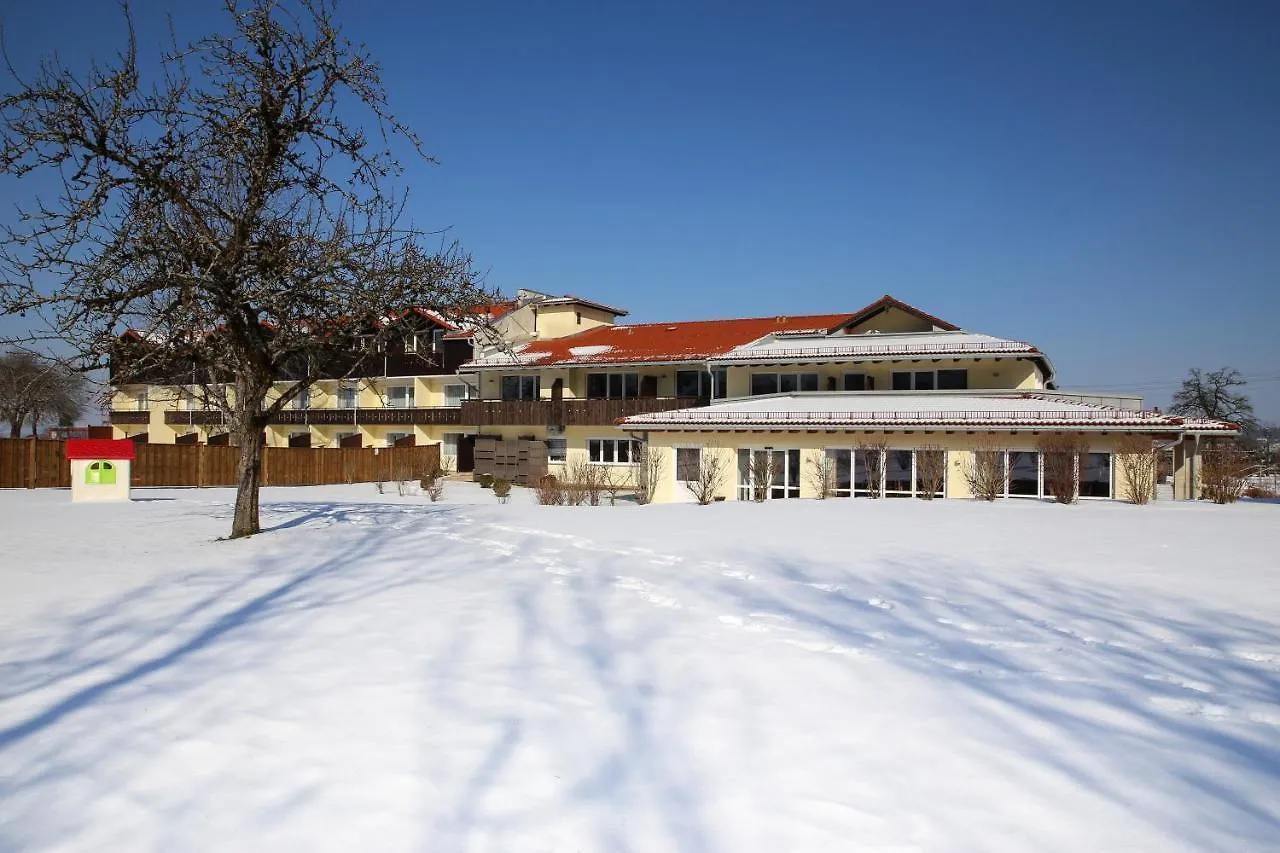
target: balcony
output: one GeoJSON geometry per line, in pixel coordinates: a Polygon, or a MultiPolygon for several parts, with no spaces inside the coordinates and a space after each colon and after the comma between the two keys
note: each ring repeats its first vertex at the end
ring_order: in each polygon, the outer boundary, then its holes
{"type": "MultiPolygon", "coordinates": [[[[436,407],[432,408],[344,408],[287,409],[277,413],[269,422],[274,425],[456,425],[461,423],[459,408],[436,407]]],[[[165,411],[165,423],[173,425],[207,425],[222,424],[225,420],[219,410],[199,410],[195,411],[165,411]]]]}
{"type": "Polygon", "coordinates": [[[481,427],[503,425],[542,426],[587,426],[612,425],[622,417],[705,405],[707,401],[697,397],[644,397],[613,399],[522,400],[514,401],[488,400],[467,400],[462,402],[461,423],[481,427]]]}
{"type": "Polygon", "coordinates": [[[164,422],[168,425],[204,426],[222,424],[224,420],[222,413],[215,409],[206,409],[204,410],[169,410],[164,412],[164,422]]]}
{"type": "Polygon", "coordinates": [[[110,423],[121,425],[148,424],[150,420],[150,411],[124,410],[111,410],[110,415],[110,423]]]}

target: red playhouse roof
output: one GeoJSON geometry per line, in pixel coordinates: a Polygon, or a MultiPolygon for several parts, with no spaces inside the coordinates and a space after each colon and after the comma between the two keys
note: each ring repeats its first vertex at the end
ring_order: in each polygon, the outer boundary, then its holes
{"type": "Polygon", "coordinates": [[[132,440],[92,439],[67,439],[65,449],[65,457],[69,460],[103,459],[130,460],[135,460],[135,446],[132,440]]]}

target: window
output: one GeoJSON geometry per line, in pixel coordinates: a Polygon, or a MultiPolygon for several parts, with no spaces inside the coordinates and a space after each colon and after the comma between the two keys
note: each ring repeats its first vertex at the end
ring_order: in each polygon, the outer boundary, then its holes
{"type": "Polygon", "coordinates": [[[539,376],[505,375],[501,377],[501,396],[504,401],[527,400],[537,400],[540,395],[540,380],[539,376]]]}
{"type": "Polygon", "coordinates": [[[135,411],[147,411],[149,408],[149,389],[143,387],[137,394],[135,398],[135,411]]]}
{"type": "Polygon", "coordinates": [[[469,398],[469,393],[470,387],[464,383],[457,383],[444,385],[444,405],[447,407],[457,407],[461,405],[462,401],[469,398]]]}
{"type": "Polygon", "coordinates": [[[1079,484],[1079,497],[1108,498],[1112,497],[1111,488],[1111,474],[1112,462],[1111,455],[1107,453],[1089,453],[1080,455],[1079,484]]]}
{"type": "Polygon", "coordinates": [[[714,380],[712,397],[716,399],[723,399],[727,397],[727,369],[721,368],[712,370],[714,380]]]}
{"type": "Polygon", "coordinates": [[[1006,470],[1008,495],[1015,497],[1037,497],[1041,494],[1040,479],[1040,453],[1031,451],[1010,451],[1007,455],[1006,470]]]}
{"type": "Polygon", "coordinates": [[[818,390],[819,381],[817,373],[778,374],[774,373],[752,373],[751,378],[751,395],[779,393],[809,392],[818,390]]]}
{"type": "Polygon", "coordinates": [[[414,405],[414,387],[410,385],[404,386],[390,386],[386,389],[387,393],[387,406],[391,408],[412,408],[414,405]]]}
{"type": "Polygon", "coordinates": [[[862,391],[871,390],[871,384],[866,374],[860,373],[845,373],[843,377],[843,391],[862,391]]]}
{"type": "Polygon", "coordinates": [[[700,476],[701,449],[694,447],[678,447],[676,451],[676,478],[679,483],[699,482],[700,476]]]}
{"type": "Polygon", "coordinates": [[[442,437],[442,446],[441,450],[442,456],[456,457],[457,453],[460,434],[456,433],[444,433],[442,437]]]}
{"type": "Polygon", "coordinates": [[[308,410],[311,406],[310,386],[302,387],[292,402],[293,408],[297,410],[308,410]]]}
{"type": "Polygon", "coordinates": [[[909,450],[900,450],[892,449],[886,451],[885,461],[884,486],[884,494],[889,497],[904,497],[913,495],[913,452],[909,450]]]}
{"type": "Polygon", "coordinates": [[[588,439],[588,454],[590,463],[607,464],[630,464],[634,456],[633,451],[638,443],[629,439],[588,439]]]}
{"type": "Polygon", "coordinates": [[[567,440],[563,438],[547,438],[548,461],[552,463],[565,463],[567,460],[567,440]]]}
{"type": "Polygon", "coordinates": [[[116,483],[116,469],[112,462],[106,461],[96,461],[87,465],[85,483],[92,485],[111,485],[116,483]]]}
{"type": "Polygon", "coordinates": [[[582,322],[582,315],[581,311],[575,312],[576,324],[581,326],[582,322]]]}
{"type": "Polygon", "coordinates": [[[338,389],[338,408],[351,409],[357,408],[358,402],[358,390],[357,386],[350,384],[341,384],[338,389]]]}
{"type": "Polygon", "coordinates": [[[799,449],[777,450],[768,448],[760,450],[738,449],[738,500],[754,500],[761,487],[765,497],[769,499],[799,498],[800,494],[801,461],[799,449]],[[757,478],[768,477],[769,483],[757,482],[757,478]]]}
{"type": "Polygon", "coordinates": [[[414,353],[418,352],[420,341],[420,336],[417,334],[408,334],[404,340],[404,351],[407,353],[414,353]]]}
{"type": "Polygon", "coordinates": [[[892,390],[962,390],[968,388],[967,369],[943,369],[945,370],[909,371],[893,371],[892,376],[892,390]]]}
{"type": "Polygon", "coordinates": [[[778,392],[778,376],[774,373],[752,373],[750,381],[750,394],[754,395],[773,394],[778,392]]]}
{"type": "Polygon", "coordinates": [[[589,373],[587,377],[587,397],[596,399],[603,398],[632,398],[638,396],[639,390],[639,375],[635,373],[589,373]]]}
{"type": "Polygon", "coordinates": [[[395,446],[397,442],[410,436],[410,433],[398,432],[388,432],[386,435],[386,446],[389,448],[395,446]]]}

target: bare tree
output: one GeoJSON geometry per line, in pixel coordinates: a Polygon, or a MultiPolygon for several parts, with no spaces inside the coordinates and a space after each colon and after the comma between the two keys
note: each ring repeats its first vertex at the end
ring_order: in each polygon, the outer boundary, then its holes
{"type": "Polygon", "coordinates": [[[884,496],[884,480],[887,449],[887,443],[883,441],[862,441],[856,447],[855,452],[861,456],[868,480],[868,496],[872,498],[879,498],[884,496]]]}
{"type": "Polygon", "coordinates": [[[916,449],[915,454],[916,478],[919,486],[918,497],[927,500],[933,500],[945,487],[947,456],[944,448],[935,446],[926,446],[916,449]]]}
{"type": "Polygon", "coordinates": [[[975,442],[971,457],[965,464],[963,469],[966,482],[973,497],[980,500],[993,501],[1005,494],[1006,488],[1005,450],[994,438],[983,438],[975,442]]]}
{"type": "Polygon", "coordinates": [[[717,445],[708,445],[699,449],[697,458],[682,462],[677,455],[678,470],[677,477],[686,487],[700,505],[710,504],[721,492],[727,481],[730,469],[727,455],[717,445]]]}
{"type": "Polygon", "coordinates": [[[1209,418],[1236,423],[1248,429],[1255,423],[1253,407],[1247,396],[1232,390],[1247,385],[1239,371],[1227,366],[1205,374],[1199,369],[1191,368],[1188,378],[1183,381],[1182,386],[1173,396],[1170,412],[1181,416],[1209,418]]]}
{"type": "Polygon", "coordinates": [[[835,461],[823,448],[806,452],[806,474],[808,481],[816,496],[820,500],[829,498],[835,494],[836,484],[836,474],[835,461]]]}
{"type": "Polygon", "coordinates": [[[418,138],[389,112],[378,66],[366,49],[347,40],[335,19],[333,0],[225,0],[228,27],[163,55],[155,81],[144,83],[128,11],[129,40],[117,59],[79,76],[51,59],[28,81],[12,72],[16,91],[0,99],[0,172],[21,177],[41,170],[61,177],[59,197],[29,202],[0,240],[0,309],[44,324],[24,336],[29,340],[71,343],[82,369],[110,366],[112,384],[189,384],[207,407],[221,409],[240,452],[232,538],[260,532],[258,502],[264,427],[318,377],[356,374],[410,306],[461,313],[490,299],[473,277],[469,258],[453,245],[424,246],[428,234],[402,220],[404,198],[391,193],[387,182],[401,172],[391,148],[394,139],[425,160],[418,138]]]}
{"type": "Polygon", "coordinates": [[[665,471],[667,454],[663,448],[653,446],[648,441],[633,444],[631,460],[632,479],[637,491],[637,502],[643,505],[652,503],[659,483],[665,471]]]}
{"type": "Polygon", "coordinates": [[[1079,468],[1081,455],[1088,453],[1088,444],[1082,437],[1066,435],[1050,435],[1044,437],[1038,444],[1042,462],[1044,489],[1058,504],[1076,503],[1079,485],[1079,468]]]}
{"type": "Polygon", "coordinates": [[[49,418],[56,418],[61,425],[69,426],[82,413],[86,390],[86,379],[59,361],[42,357],[31,352],[13,351],[0,356],[0,418],[8,423],[10,438],[20,437],[23,424],[30,421],[32,436],[38,435],[41,422],[49,418]]]}
{"type": "Polygon", "coordinates": [[[1125,499],[1134,504],[1145,505],[1151,501],[1155,493],[1157,473],[1157,460],[1153,442],[1150,437],[1136,434],[1126,434],[1117,442],[1115,450],[1123,480],[1122,493],[1125,499]]]}

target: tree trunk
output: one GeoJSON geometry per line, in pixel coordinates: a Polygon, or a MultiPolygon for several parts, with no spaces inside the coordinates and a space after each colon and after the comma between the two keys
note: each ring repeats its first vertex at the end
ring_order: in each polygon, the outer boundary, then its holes
{"type": "Polygon", "coordinates": [[[245,417],[235,426],[233,435],[239,448],[237,471],[237,490],[232,528],[230,539],[250,536],[261,532],[259,514],[259,498],[264,440],[263,430],[256,418],[245,417]]]}

